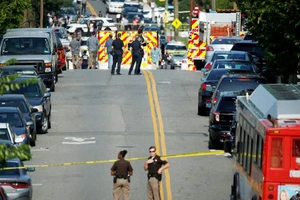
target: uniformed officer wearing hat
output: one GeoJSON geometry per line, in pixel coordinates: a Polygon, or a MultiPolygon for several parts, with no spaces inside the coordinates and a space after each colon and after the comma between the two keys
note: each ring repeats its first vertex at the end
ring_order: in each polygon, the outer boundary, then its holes
{"type": "Polygon", "coordinates": [[[118,153],[118,158],[119,160],[114,163],[111,169],[111,175],[114,176],[113,193],[113,199],[116,200],[120,200],[121,196],[121,190],[123,193],[123,200],[129,200],[130,182],[130,178],[133,174],[133,169],[129,161],[128,161],[124,159],[127,152],[128,151],[124,150],[118,153]]]}
{"type": "Polygon", "coordinates": [[[162,172],[170,166],[168,162],[164,160],[160,159],[162,158],[156,154],[156,148],[155,146],[151,146],[149,149],[149,152],[150,156],[144,165],[144,170],[147,171],[148,169],[148,188],[147,186],[148,194],[148,200],[160,200],[160,182],[162,178],[162,172]]]}
{"type": "Polygon", "coordinates": [[[135,65],[134,75],[140,75],[139,69],[140,63],[142,60],[142,53],[141,51],[143,50],[141,46],[141,44],[139,40],[139,35],[136,35],[134,40],[131,45],[130,50],[132,54],[132,60],[131,65],[129,70],[128,75],[131,75],[134,65],[135,65]]]}

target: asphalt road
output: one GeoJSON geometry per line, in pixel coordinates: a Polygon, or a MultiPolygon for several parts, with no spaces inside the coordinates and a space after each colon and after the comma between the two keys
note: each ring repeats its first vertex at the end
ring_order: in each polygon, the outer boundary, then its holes
{"type": "MultiPolygon", "coordinates": [[[[69,162],[74,162],[117,159],[117,153],[124,149],[128,150],[127,158],[139,158],[148,156],[148,147],[156,144],[155,130],[152,119],[157,119],[158,124],[163,126],[164,141],[160,135],[159,139],[161,150],[165,147],[167,154],[178,154],[196,152],[209,152],[207,147],[208,141],[207,131],[208,117],[198,117],[196,113],[197,103],[197,92],[202,72],[176,71],[168,71],[160,70],[151,72],[156,83],[156,90],[147,85],[151,74],[143,72],[142,76],[111,76],[108,70],[74,70],[64,72],[60,77],[56,90],[52,95],[52,129],[46,134],[38,136],[37,146],[32,149],[33,159],[24,165],[58,164],[69,162]],[[162,120],[158,121],[159,115],[157,104],[150,104],[149,95],[155,98],[157,93],[162,120]],[[150,113],[154,106],[156,114],[150,113]]],[[[232,179],[232,160],[221,155],[172,158],[168,159],[171,166],[168,172],[164,171],[164,200],[229,199],[230,187],[232,179]]],[[[37,167],[35,172],[31,173],[33,184],[33,200],[70,199],[74,200],[91,199],[112,200],[112,178],[109,173],[112,162],[100,164],[71,165],[69,166],[37,167]]],[[[136,200],[147,199],[146,190],[146,173],[143,169],[144,160],[131,161],[134,171],[131,183],[131,199],[136,200]]],[[[122,74],[128,74],[123,69],[122,74]]]]}

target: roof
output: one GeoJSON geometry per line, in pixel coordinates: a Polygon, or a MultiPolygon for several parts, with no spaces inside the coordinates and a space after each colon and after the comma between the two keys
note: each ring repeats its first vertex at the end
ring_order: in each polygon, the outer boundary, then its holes
{"type": "Polygon", "coordinates": [[[280,119],[296,119],[294,118],[300,119],[300,85],[295,85],[273,84],[261,84],[256,88],[252,94],[249,99],[250,104],[257,109],[264,119],[270,114],[273,118],[280,119]]]}
{"type": "Polygon", "coordinates": [[[19,112],[19,108],[15,107],[0,107],[0,113],[14,113],[19,112]]]}
{"type": "Polygon", "coordinates": [[[234,43],[236,44],[237,43],[250,44],[258,44],[258,42],[257,41],[249,40],[239,40],[234,43]]]}
{"type": "Polygon", "coordinates": [[[45,38],[49,38],[49,35],[47,33],[40,31],[14,31],[10,32],[7,32],[4,36],[3,38],[10,37],[20,37],[24,38],[29,37],[36,37],[45,38]]]}
{"type": "Polygon", "coordinates": [[[0,128],[5,129],[3,128],[7,128],[8,123],[0,123],[0,128]]]}
{"type": "Polygon", "coordinates": [[[0,95],[0,100],[9,100],[24,99],[25,98],[23,94],[6,94],[4,95],[0,95]]]}

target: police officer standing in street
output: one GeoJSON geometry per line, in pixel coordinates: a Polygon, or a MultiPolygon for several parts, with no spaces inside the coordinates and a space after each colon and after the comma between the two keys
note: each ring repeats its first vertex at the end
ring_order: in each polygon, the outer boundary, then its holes
{"type": "Polygon", "coordinates": [[[122,40],[120,39],[121,37],[121,33],[119,33],[118,32],[117,37],[113,42],[112,44],[113,58],[113,63],[111,71],[111,73],[113,76],[115,72],[115,68],[117,64],[117,71],[116,69],[117,75],[121,75],[120,71],[122,60],[123,50],[124,44],[122,40]]]}
{"type": "Polygon", "coordinates": [[[170,166],[168,162],[164,160],[161,159],[156,153],[156,148],[155,146],[151,146],[149,149],[149,152],[150,156],[144,165],[144,170],[147,171],[148,169],[148,188],[147,186],[148,194],[148,200],[160,200],[160,182],[162,179],[162,172],[170,166]]]}
{"type": "Polygon", "coordinates": [[[142,49],[141,44],[139,40],[139,35],[136,35],[135,39],[132,43],[130,49],[130,50],[132,54],[132,60],[131,65],[129,70],[128,75],[131,75],[133,68],[135,64],[135,67],[134,74],[137,75],[139,74],[138,70],[138,66],[140,66],[140,63],[142,59],[142,49]]]}
{"type": "Polygon", "coordinates": [[[114,176],[113,183],[113,199],[116,200],[120,200],[121,196],[121,189],[123,193],[123,200],[129,200],[130,182],[130,178],[133,174],[133,169],[129,161],[128,161],[124,159],[127,152],[128,151],[124,150],[118,153],[118,158],[119,160],[115,162],[111,168],[111,175],[114,176]]]}
{"type": "Polygon", "coordinates": [[[144,56],[144,49],[143,49],[147,44],[145,40],[145,38],[144,40],[142,33],[143,35],[143,30],[144,29],[140,28],[138,30],[138,40],[141,44],[141,51],[140,49],[141,53],[141,62],[140,62],[138,66],[137,64],[137,70],[136,68],[137,75],[141,75],[140,70],[141,65],[143,56],[144,56]]]}

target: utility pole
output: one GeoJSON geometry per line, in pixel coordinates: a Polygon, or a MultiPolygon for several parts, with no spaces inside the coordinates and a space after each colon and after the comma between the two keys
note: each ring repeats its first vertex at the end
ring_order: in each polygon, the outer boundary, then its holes
{"type": "Polygon", "coordinates": [[[44,0],[40,0],[40,28],[43,28],[43,23],[44,9],[44,0]]]}
{"type": "Polygon", "coordinates": [[[233,0],[233,9],[236,10],[237,10],[237,5],[236,0],[233,0]]]}
{"type": "Polygon", "coordinates": [[[191,26],[189,26],[191,31],[191,28],[192,30],[191,23],[193,16],[194,4],[194,0],[190,0],[190,10],[189,17],[190,21],[189,19],[190,23],[189,25],[191,26]]]}
{"type": "MultiPolygon", "coordinates": [[[[178,10],[178,0],[174,0],[174,19],[178,19],[179,15],[178,10]]],[[[179,39],[179,32],[177,28],[175,28],[175,41],[178,41],[179,39]]]]}

